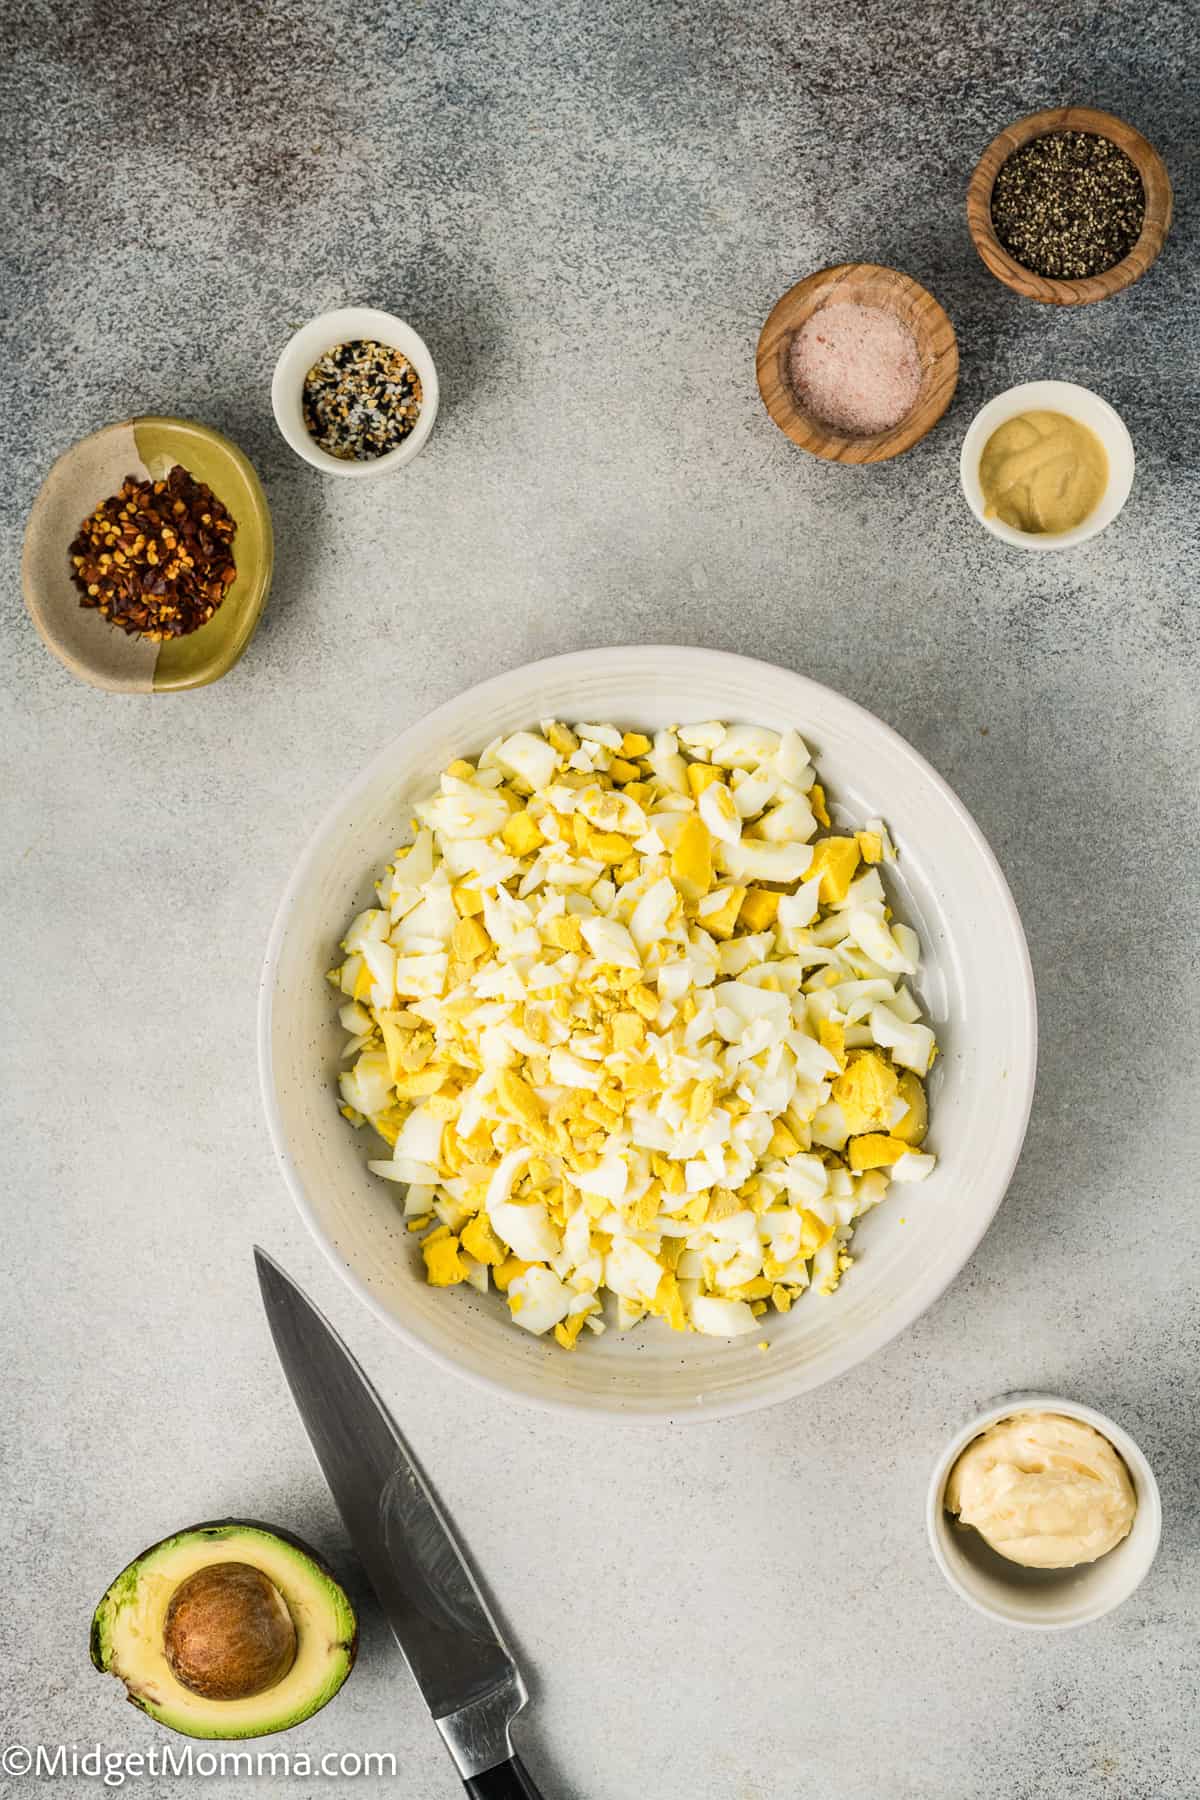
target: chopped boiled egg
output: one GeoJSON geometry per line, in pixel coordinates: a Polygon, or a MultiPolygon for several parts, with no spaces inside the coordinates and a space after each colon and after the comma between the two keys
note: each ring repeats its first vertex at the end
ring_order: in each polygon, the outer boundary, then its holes
{"type": "Polygon", "coordinates": [[[937,1046],[908,985],[921,955],[915,932],[893,918],[880,872],[896,855],[882,821],[835,833],[807,744],[797,733],[708,720],[642,735],[607,724],[546,723],[496,740],[475,761],[455,760],[415,811],[414,834],[377,884],[378,903],[353,919],[331,980],[348,1042],[338,1101],[351,1124],[370,1123],[389,1148],[369,1169],[405,1188],[403,1210],[432,1286],[496,1287],[517,1326],[568,1349],[603,1326],[606,1297],[621,1331],[654,1317],[662,1328],[731,1337],[760,1330],[763,1311],[787,1312],[805,1289],[831,1293],[848,1266],[853,1223],[883,1198],[891,1181],[918,1183],[932,1171],[925,1083],[937,1046]]]}

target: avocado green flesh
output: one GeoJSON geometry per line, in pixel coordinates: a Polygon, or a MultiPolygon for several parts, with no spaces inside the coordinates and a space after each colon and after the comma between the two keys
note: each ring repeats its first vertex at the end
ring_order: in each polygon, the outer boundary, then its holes
{"type": "Polygon", "coordinates": [[[344,1591],[305,1545],[264,1526],[224,1521],[189,1528],[151,1547],[126,1568],[110,1586],[96,1610],[91,1631],[91,1657],[96,1667],[123,1680],[131,1702],[171,1729],[193,1737],[231,1739],[264,1735],[296,1725],[323,1707],[337,1692],[353,1667],[357,1639],[355,1613],[344,1591]],[[238,1700],[209,1700],[182,1685],[171,1671],[162,1645],[168,1602],[180,1583],[208,1564],[232,1561],[248,1562],[269,1578],[282,1595],[297,1630],[297,1653],[289,1673],[267,1691],[238,1700]]]}

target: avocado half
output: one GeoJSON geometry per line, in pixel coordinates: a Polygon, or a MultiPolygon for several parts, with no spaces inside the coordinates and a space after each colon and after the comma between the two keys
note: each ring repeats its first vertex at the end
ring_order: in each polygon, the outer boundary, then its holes
{"type": "Polygon", "coordinates": [[[256,1522],[225,1520],[198,1524],[163,1540],[136,1557],[111,1584],[96,1609],[91,1627],[91,1658],[97,1669],[123,1680],[129,1701],[169,1728],[194,1738],[236,1739],[266,1735],[298,1724],[320,1710],[339,1690],[353,1667],[357,1646],[356,1614],[344,1590],[308,1546],[289,1534],[256,1522]]]}

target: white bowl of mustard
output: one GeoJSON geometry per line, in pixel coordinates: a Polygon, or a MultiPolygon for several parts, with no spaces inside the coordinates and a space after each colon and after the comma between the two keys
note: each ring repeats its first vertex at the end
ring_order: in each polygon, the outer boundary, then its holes
{"type": "Polygon", "coordinates": [[[976,415],[964,439],[960,461],[961,484],[966,501],[982,526],[1000,540],[1028,551],[1065,550],[1089,540],[1113,522],[1123,508],[1132,486],[1135,463],[1133,444],[1124,422],[1107,400],[1078,384],[1056,380],[1022,383],[993,398],[976,415]]]}
{"type": "Polygon", "coordinates": [[[1039,1630],[1069,1629],[1099,1619],[1128,1599],[1149,1572],[1159,1545],[1162,1521],[1161,1499],[1154,1474],[1142,1450],[1120,1425],[1092,1408],[1050,1393],[1017,1393],[998,1401],[967,1422],[948,1442],[934,1468],[927,1496],[926,1523],[933,1556],[950,1586],[977,1611],[1012,1627],[1039,1630]],[[1059,1457],[1030,1455],[1004,1436],[1020,1439],[1023,1427],[1057,1422],[1097,1436],[1120,1468],[1122,1485],[1131,1492],[1132,1516],[1114,1514],[1112,1485],[1083,1445],[1079,1460],[1082,1492],[1072,1492],[1070,1481],[1048,1489],[1037,1474],[1057,1461],[1060,1476],[1072,1458],[1069,1445],[1059,1457]],[[1009,1539],[1004,1555],[983,1535],[992,1522],[980,1516],[978,1487],[973,1512],[982,1530],[952,1510],[963,1506],[962,1481],[954,1477],[974,1451],[991,1442],[998,1462],[995,1491],[1000,1511],[1020,1515],[1023,1529],[1054,1534],[1044,1558],[1029,1542],[1009,1539]],[[1087,1560],[1061,1567],[1071,1532],[1079,1533],[1078,1554],[1087,1560]],[[1097,1555],[1109,1534],[1118,1541],[1097,1555]],[[1033,1477],[1022,1492],[1022,1475],[1033,1477]],[[1010,1560],[1013,1553],[1030,1561],[1010,1560]]]}

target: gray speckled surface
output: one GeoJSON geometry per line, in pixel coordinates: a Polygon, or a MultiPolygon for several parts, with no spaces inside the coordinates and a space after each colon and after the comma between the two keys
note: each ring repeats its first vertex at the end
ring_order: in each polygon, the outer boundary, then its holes
{"type": "MultiPolygon", "coordinates": [[[[263,1239],[326,1307],[395,1406],[494,1588],[537,1687],[523,1742],[549,1799],[876,1800],[1162,1800],[1196,1794],[1197,1571],[1196,864],[1198,485],[1194,7],[840,4],[283,6],[44,3],[7,16],[0,74],[4,196],[3,768],[6,1222],[1,1313],[6,1594],[0,1624],[6,1738],[142,1749],[164,1738],[86,1664],[90,1604],[135,1549],[190,1519],[243,1511],[300,1528],[356,1576],[277,1371],[253,1288],[249,1241],[263,1239]],[[802,1403],[726,1425],[666,1431],[600,1429],[503,1409],[415,1359],[352,1303],[294,1217],[259,1118],[253,1051],[255,981],[271,910],[312,822],[381,740],[478,677],[542,652],[641,638],[746,649],[827,681],[882,713],[948,776],[992,838],[1023,911],[1039,982],[1044,1053],[1033,1125],[1010,1196],[972,1263],[941,1303],[884,1355],[802,1403]],[[252,649],[227,680],[191,696],[123,701],[80,688],[42,650],[21,608],[16,573],[24,518],[46,466],[77,435],[132,411],[192,413],[229,431],[257,460],[280,545],[273,598],[252,649]],[[1056,1387],[1118,1414],[1148,1451],[1164,1486],[1166,1537],[1151,1581],[1109,1621],[1063,1638],[1013,1635],[969,1613],[940,1582],[919,1516],[929,1460],[965,1412],[1016,1385],[1056,1387]],[[1122,111],[1161,147],[1176,183],[1178,223],[1160,264],[1125,297],[1075,314],[1022,304],[990,279],[968,245],[961,200],[974,157],[1009,118],[1072,97],[1122,111]],[[956,322],[964,365],[956,404],[929,440],[895,464],[860,473],[807,461],[766,420],[752,384],[753,341],[777,294],[813,266],[859,255],[902,266],[933,288],[956,322]],[[1140,458],[1131,504],[1108,534],[1059,560],[1006,552],[975,527],[956,493],[957,446],[976,405],[1011,381],[1048,374],[1094,384],[1125,414],[1140,458]],[[326,306],[361,297],[401,312],[427,336],[443,375],[444,409],[426,454],[388,484],[323,482],[287,451],[269,417],[269,372],[291,326],[326,306]]],[[[293,1737],[296,1750],[395,1750],[401,1774],[354,1791],[449,1800],[459,1786],[368,1600],[360,1670],[337,1703],[293,1737]]],[[[267,1791],[235,1776],[213,1792],[267,1791]]]]}

